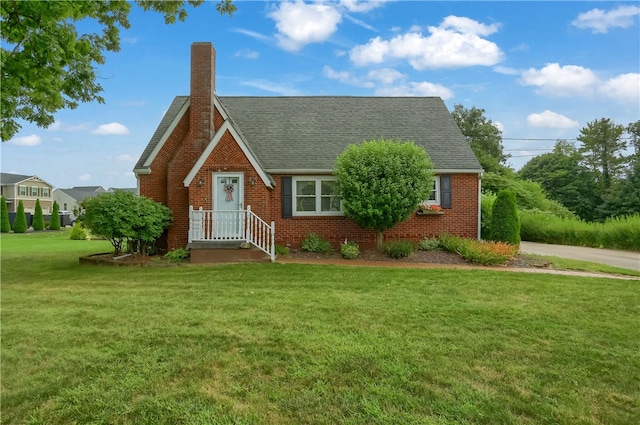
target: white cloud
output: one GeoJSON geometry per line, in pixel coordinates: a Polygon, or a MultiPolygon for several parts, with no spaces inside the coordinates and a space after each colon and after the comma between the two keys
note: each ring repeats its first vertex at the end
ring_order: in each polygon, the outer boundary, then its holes
{"type": "Polygon", "coordinates": [[[123,37],[122,39],[122,43],[131,44],[136,44],[139,40],[139,38],[137,37],[123,37]]]}
{"type": "Polygon", "coordinates": [[[40,136],[34,134],[27,136],[17,137],[11,140],[9,143],[21,146],[34,146],[39,145],[41,144],[41,140],[40,136]]]}
{"type": "Polygon", "coordinates": [[[234,28],[230,30],[230,31],[242,34],[261,41],[268,41],[269,37],[259,33],[253,31],[240,28],[234,28]]]}
{"type": "Polygon", "coordinates": [[[497,66],[493,68],[494,71],[500,74],[507,75],[516,75],[520,74],[520,71],[516,69],[508,67],[501,66],[497,66]]]}
{"type": "Polygon", "coordinates": [[[78,175],[78,180],[84,182],[90,181],[91,179],[91,175],[88,173],[84,174],[83,174],[79,176],[78,175]]]}
{"type": "Polygon", "coordinates": [[[91,131],[91,134],[98,135],[129,135],[129,129],[125,126],[121,124],[116,122],[111,123],[105,124],[99,126],[95,129],[91,131]]]}
{"type": "Polygon", "coordinates": [[[381,6],[389,0],[369,0],[365,1],[351,0],[340,0],[340,6],[346,9],[350,12],[366,13],[372,10],[381,6]]]}
{"type": "Polygon", "coordinates": [[[578,96],[591,95],[598,80],[597,76],[589,69],[579,66],[571,65],[561,66],[557,63],[552,63],[539,70],[532,68],[522,72],[521,76],[520,83],[526,86],[537,86],[540,93],[548,94],[554,96],[578,96]]]}
{"type": "Polygon", "coordinates": [[[234,56],[237,57],[248,59],[258,59],[259,55],[259,53],[250,49],[242,49],[238,51],[237,51],[234,56]]]}
{"type": "Polygon", "coordinates": [[[581,13],[571,24],[576,27],[582,29],[591,29],[593,33],[607,33],[609,29],[614,27],[627,28],[634,25],[636,16],[640,15],[640,7],[634,6],[622,6],[609,11],[605,11],[596,8],[584,13],[581,13]]]}
{"type": "Polygon", "coordinates": [[[285,50],[294,52],[299,50],[308,44],[322,42],[326,40],[337,30],[337,25],[342,21],[342,16],[335,6],[329,3],[319,3],[307,4],[300,0],[296,0],[295,3],[289,2],[280,3],[278,8],[268,16],[275,20],[278,31],[276,35],[280,46],[285,50]]]}
{"type": "Polygon", "coordinates": [[[539,114],[530,114],[527,118],[527,124],[533,127],[556,128],[560,128],[564,129],[569,128],[578,128],[580,123],[567,117],[549,110],[546,110],[539,114]]]}
{"type": "Polygon", "coordinates": [[[380,88],[375,90],[375,96],[392,96],[399,97],[406,96],[410,97],[419,96],[436,96],[446,100],[452,98],[454,95],[451,90],[441,85],[427,82],[411,82],[410,84],[404,85],[380,88]]]}
{"type": "Polygon", "coordinates": [[[600,80],[596,74],[590,69],[574,65],[561,66],[556,63],[552,63],[539,70],[531,68],[522,72],[519,82],[523,85],[537,87],[537,93],[557,97],[571,97],[590,98],[596,95],[602,96],[623,103],[638,104],[640,100],[640,73],[629,73],[620,75],[605,81],[600,80]]]}
{"type": "Polygon", "coordinates": [[[382,63],[389,60],[400,59],[406,60],[415,70],[422,70],[430,68],[451,68],[480,65],[491,66],[500,62],[503,57],[503,53],[496,44],[481,37],[495,33],[499,29],[497,24],[486,25],[465,17],[447,16],[438,27],[428,27],[430,35],[424,36],[419,28],[414,28],[405,34],[399,35],[387,40],[377,37],[369,40],[367,44],[356,46],[350,51],[350,58],[356,65],[367,65],[373,63],[382,63]]]}
{"type": "Polygon", "coordinates": [[[297,89],[285,86],[279,83],[275,83],[271,81],[259,79],[260,80],[251,80],[242,82],[241,84],[244,85],[260,89],[269,92],[276,93],[283,96],[299,96],[301,93],[297,89]]]}
{"type": "Polygon", "coordinates": [[[330,79],[338,80],[342,83],[360,87],[364,87],[371,88],[374,86],[371,82],[364,81],[346,71],[335,71],[332,67],[328,66],[323,66],[323,72],[324,76],[330,79]]]}
{"type": "Polygon", "coordinates": [[[48,127],[47,126],[47,130],[52,131],[59,131],[62,127],[62,122],[56,120],[55,122],[48,127]]]}
{"type": "Polygon", "coordinates": [[[396,70],[391,68],[384,68],[372,70],[368,73],[368,77],[371,79],[380,81],[384,84],[393,84],[397,80],[405,78],[407,75],[403,74],[396,70]]]}
{"type": "Polygon", "coordinates": [[[640,104],[640,73],[629,73],[620,75],[605,82],[597,89],[599,93],[607,97],[623,102],[637,105],[640,104]]]}

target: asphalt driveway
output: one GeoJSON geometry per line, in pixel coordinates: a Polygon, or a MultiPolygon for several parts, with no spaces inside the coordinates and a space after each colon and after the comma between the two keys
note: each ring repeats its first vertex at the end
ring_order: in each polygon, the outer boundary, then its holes
{"type": "Polygon", "coordinates": [[[573,246],[547,244],[523,241],[520,243],[520,252],[541,255],[554,256],[558,257],[599,263],[632,270],[640,271],[640,252],[635,252],[573,246]]]}

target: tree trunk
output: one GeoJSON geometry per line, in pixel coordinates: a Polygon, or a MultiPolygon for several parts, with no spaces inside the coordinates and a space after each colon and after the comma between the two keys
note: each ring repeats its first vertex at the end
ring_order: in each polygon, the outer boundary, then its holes
{"type": "Polygon", "coordinates": [[[380,250],[382,249],[383,241],[383,232],[381,231],[377,231],[376,236],[377,249],[380,250]]]}

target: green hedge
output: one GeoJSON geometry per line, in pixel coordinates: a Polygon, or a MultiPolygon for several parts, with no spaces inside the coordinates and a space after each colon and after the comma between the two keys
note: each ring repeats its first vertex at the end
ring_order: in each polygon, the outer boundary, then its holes
{"type": "Polygon", "coordinates": [[[640,251],[640,215],[609,218],[603,223],[587,222],[577,219],[564,219],[551,214],[527,212],[523,211],[520,216],[521,224],[521,240],[548,243],[605,248],[640,251]]]}

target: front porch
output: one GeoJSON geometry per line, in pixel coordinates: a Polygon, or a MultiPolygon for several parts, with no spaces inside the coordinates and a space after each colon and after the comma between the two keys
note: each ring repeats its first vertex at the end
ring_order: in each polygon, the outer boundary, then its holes
{"type": "Polygon", "coordinates": [[[269,261],[275,261],[275,223],[268,224],[251,211],[251,207],[247,206],[246,210],[211,210],[195,209],[190,205],[189,210],[189,223],[188,246],[191,250],[191,262],[201,262],[260,261],[266,257],[269,261]]]}

